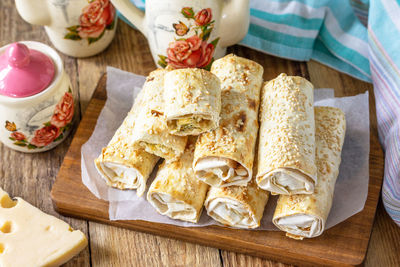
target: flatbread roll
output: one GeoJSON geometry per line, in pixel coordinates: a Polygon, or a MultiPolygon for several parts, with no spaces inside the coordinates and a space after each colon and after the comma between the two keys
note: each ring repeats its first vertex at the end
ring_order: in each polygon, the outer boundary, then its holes
{"type": "Polygon", "coordinates": [[[316,237],[322,234],[325,228],[326,221],[332,205],[334,189],[339,170],[339,166],[341,161],[341,152],[345,136],[346,126],[345,115],[340,109],[331,107],[315,107],[316,147],[316,159],[318,171],[318,181],[313,194],[289,195],[281,195],[278,200],[273,219],[273,223],[280,229],[287,232],[287,236],[292,238],[299,239],[316,237]]]}
{"type": "Polygon", "coordinates": [[[147,152],[142,148],[136,148],[130,143],[136,116],[133,107],[106,147],[102,149],[101,153],[97,159],[95,159],[95,166],[102,178],[106,181],[107,185],[120,189],[136,189],[137,196],[142,196],[146,189],[146,183],[149,176],[153,170],[155,165],[159,159],[159,157],[147,152]]]}
{"type": "Polygon", "coordinates": [[[263,190],[258,187],[254,179],[252,179],[247,186],[232,186],[219,188],[215,187],[211,187],[206,197],[205,205],[208,215],[220,223],[231,227],[249,229],[253,229],[259,227],[269,196],[268,192],[263,190]]]}
{"type": "Polygon", "coordinates": [[[149,74],[144,85],[142,90],[144,94],[143,99],[143,103],[139,109],[135,124],[131,142],[137,147],[143,148],[147,152],[163,158],[169,161],[178,159],[185,149],[187,137],[171,135],[168,130],[166,119],[164,113],[164,107],[163,90],[164,76],[168,71],[161,69],[157,69],[149,74]]]}
{"type": "Polygon", "coordinates": [[[141,91],[136,98],[133,107],[106,147],[102,149],[101,153],[97,159],[95,159],[95,166],[102,178],[106,181],[107,185],[120,189],[136,189],[138,197],[142,196],[146,188],[146,184],[147,180],[159,158],[152,154],[148,153],[142,148],[135,148],[131,142],[131,138],[138,110],[143,104],[144,91],[141,91]]]}
{"type": "Polygon", "coordinates": [[[220,118],[220,123],[218,129],[201,134],[198,139],[196,145],[193,166],[197,178],[212,186],[219,187],[225,187],[233,185],[245,185],[251,180],[252,174],[255,146],[258,130],[258,110],[263,71],[263,67],[255,62],[250,60],[233,55],[229,55],[217,60],[212,65],[211,72],[215,74],[221,81],[221,98],[222,106],[220,118]]]}
{"type": "Polygon", "coordinates": [[[165,162],[160,166],[155,179],[152,183],[147,194],[147,198],[150,203],[160,214],[165,215],[173,219],[177,219],[194,223],[198,222],[203,206],[207,191],[209,186],[196,178],[192,166],[194,146],[194,138],[188,145],[180,159],[174,162],[165,162]]]}
{"type": "Polygon", "coordinates": [[[165,117],[166,115],[168,129],[171,134],[182,136],[193,135],[198,135],[202,133],[216,128],[219,124],[219,118],[221,107],[221,92],[219,79],[212,73],[202,69],[188,68],[190,69],[179,69],[168,72],[165,76],[164,85],[165,117]]]}
{"type": "Polygon", "coordinates": [[[256,180],[260,188],[270,191],[273,194],[310,194],[314,192],[314,187],[317,182],[315,159],[315,128],[313,102],[313,85],[304,78],[296,76],[289,76],[282,74],[276,78],[266,83],[262,91],[262,102],[260,110],[260,138],[259,142],[258,155],[259,168],[256,180]]]}

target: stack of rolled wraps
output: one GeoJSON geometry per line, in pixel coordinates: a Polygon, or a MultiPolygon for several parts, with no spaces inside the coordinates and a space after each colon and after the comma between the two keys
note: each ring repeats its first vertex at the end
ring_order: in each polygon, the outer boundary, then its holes
{"type": "Polygon", "coordinates": [[[278,228],[286,232],[288,237],[299,239],[315,237],[320,235],[324,230],[327,217],[331,208],[335,183],[338,175],[341,158],[341,152],[344,140],[346,126],[344,113],[340,109],[332,107],[313,107],[313,85],[303,78],[281,74],[277,78],[266,83],[263,88],[260,112],[260,129],[258,159],[258,169],[256,180],[259,187],[272,193],[280,195],[274,215],[273,222],[278,228]]]}
{"type": "Polygon", "coordinates": [[[95,161],[97,169],[108,185],[120,189],[136,189],[139,197],[146,191],[146,183],[160,157],[164,160],[147,192],[147,200],[161,214],[173,218],[194,223],[198,222],[204,206],[208,215],[221,224],[237,228],[251,229],[259,227],[270,193],[280,195],[272,222],[290,237],[299,239],[318,236],[323,232],[332,203],[334,188],[339,168],[346,124],[343,112],[335,107],[313,107],[313,85],[303,78],[283,74],[263,85],[263,67],[253,61],[233,55],[228,55],[213,62],[210,71],[199,69],[156,70],[150,73],[131,110],[109,143],[95,161]]]}
{"type": "Polygon", "coordinates": [[[136,189],[137,195],[142,196],[146,189],[146,182],[160,157],[164,159],[148,192],[147,196],[149,201],[159,213],[173,218],[191,222],[197,222],[201,213],[207,191],[209,186],[196,178],[192,166],[195,143],[198,135],[218,127],[221,108],[221,96],[220,81],[215,75],[208,71],[200,69],[191,69],[165,70],[159,69],[150,73],[135,101],[131,110],[107,146],[95,161],[97,169],[109,186],[121,189],[136,189]]]}

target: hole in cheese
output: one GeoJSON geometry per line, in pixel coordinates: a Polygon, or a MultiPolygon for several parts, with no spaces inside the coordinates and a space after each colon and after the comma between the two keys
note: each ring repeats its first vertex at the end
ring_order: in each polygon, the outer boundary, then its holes
{"type": "Polygon", "coordinates": [[[0,204],[2,208],[11,208],[17,205],[17,201],[13,201],[8,195],[4,195],[0,200],[0,204]]]}
{"type": "Polygon", "coordinates": [[[3,244],[1,242],[0,244],[0,253],[1,255],[4,251],[4,249],[5,249],[3,244]]]}
{"type": "Polygon", "coordinates": [[[11,233],[13,230],[12,222],[10,221],[6,221],[0,229],[1,232],[6,233],[11,233]]]}

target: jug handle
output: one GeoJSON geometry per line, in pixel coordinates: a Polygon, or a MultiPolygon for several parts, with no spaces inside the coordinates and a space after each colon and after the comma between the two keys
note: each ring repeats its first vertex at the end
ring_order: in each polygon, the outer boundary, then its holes
{"type": "Polygon", "coordinates": [[[147,37],[147,36],[144,24],[144,19],[145,13],[138,8],[132,3],[128,0],[110,0],[113,4],[123,16],[129,20],[139,31],[147,37]]]}
{"type": "Polygon", "coordinates": [[[247,34],[250,22],[250,13],[249,0],[228,0],[225,4],[222,10],[222,14],[220,28],[220,41],[219,45],[222,47],[225,47],[233,45],[241,41],[245,36],[247,34]]]}

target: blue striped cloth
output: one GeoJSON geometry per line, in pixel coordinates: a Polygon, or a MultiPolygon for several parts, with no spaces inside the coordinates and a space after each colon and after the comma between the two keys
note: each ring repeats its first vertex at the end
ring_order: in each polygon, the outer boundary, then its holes
{"type": "MultiPolygon", "coordinates": [[[[396,223],[400,226],[400,118],[400,60],[400,0],[394,0],[327,0],[250,0],[251,14],[251,22],[248,34],[241,42],[242,45],[280,57],[302,61],[315,60],[361,80],[373,83],[375,93],[379,135],[381,143],[385,150],[385,170],[382,197],[386,210],[396,223]]],[[[144,8],[144,0],[131,0],[139,7],[144,8]]]]}

